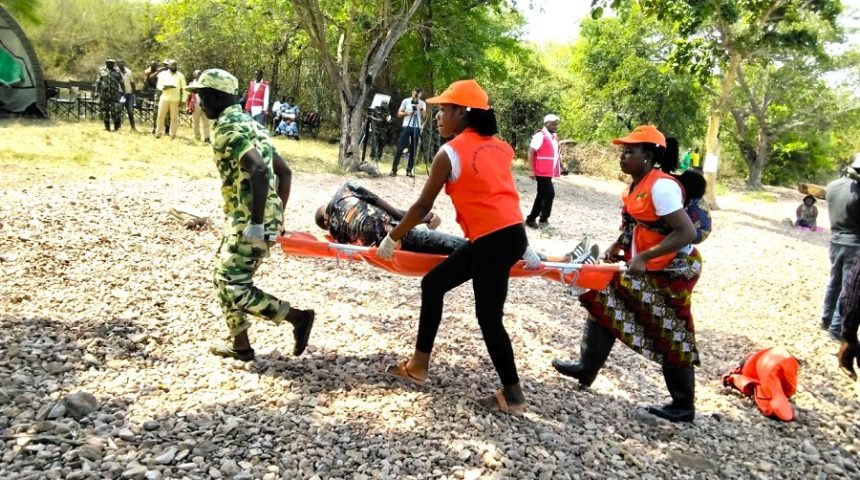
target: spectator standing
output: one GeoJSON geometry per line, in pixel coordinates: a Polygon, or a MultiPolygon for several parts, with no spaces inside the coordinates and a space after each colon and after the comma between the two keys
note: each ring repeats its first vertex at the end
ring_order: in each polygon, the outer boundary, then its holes
{"type": "Polygon", "coordinates": [[[413,91],[411,97],[404,99],[401,103],[397,116],[403,120],[398,146],[394,156],[390,176],[396,176],[400,158],[404,148],[409,147],[409,154],[406,172],[406,177],[414,177],[413,170],[417,149],[419,144],[422,125],[423,120],[426,115],[426,104],[421,98],[422,93],[421,89],[416,87],[413,91]]]}
{"type": "Polygon", "coordinates": [[[248,112],[254,120],[261,125],[265,127],[265,119],[268,114],[270,89],[267,81],[263,80],[263,71],[259,69],[255,71],[255,79],[250,84],[245,99],[244,110],[248,112]]]}
{"type": "Polygon", "coordinates": [[[168,113],[170,121],[169,128],[170,137],[175,139],[179,125],[179,105],[186,97],[186,83],[184,75],[178,71],[178,66],[176,60],[169,60],[167,63],[168,69],[160,72],[158,75],[157,88],[161,93],[158,105],[158,112],[155,135],[159,139],[163,130],[167,134],[167,128],[164,123],[168,113]]]}
{"type": "Polygon", "coordinates": [[[860,153],[856,153],[851,165],[845,169],[842,177],[828,184],[826,194],[831,230],[831,236],[829,253],[831,265],[829,280],[826,288],[821,323],[821,327],[827,330],[830,337],[836,340],[842,340],[842,325],[841,314],[837,307],[838,300],[848,273],[860,250],[860,153]]]}
{"type": "Polygon", "coordinates": [[[561,172],[559,149],[559,140],[556,133],[560,118],[554,114],[549,114],[544,117],[544,127],[535,134],[530,143],[528,155],[530,178],[537,182],[537,194],[531,212],[526,218],[526,225],[532,228],[547,226],[551,212],[555,194],[552,179],[559,176],[561,172]],[[540,224],[535,222],[540,216],[540,224]]]}
{"type": "Polygon", "coordinates": [[[134,119],[135,97],[136,85],[132,71],[126,66],[124,60],[118,58],[117,63],[118,69],[122,77],[123,85],[124,101],[121,106],[125,111],[129,120],[129,125],[132,130],[136,132],[135,120],[134,119]]]}
{"type": "Polygon", "coordinates": [[[98,76],[96,83],[96,95],[98,96],[100,113],[104,126],[107,131],[111,131],[111,122],[113,122],[114,130],[119,130],[121,123],[119,101],[122,90],[122,76],[116,66],[115,60],[111,58],[107,58],[104,66],[99,69],[98,76]]]}
{"type": "MultiPolygon", "coordinates": [[[[205,116],[201,108],[199,107],[200,103],[199,96],[195,93],[188,94],[187,109],[192,115],[192,122],[195,140],[200,140],[201,136],[200,135],[201,125],[202,123],[203,137],[203,142],[210,143],[210,130],[209,121],[205,116]]],[[[192,72],[192,82],[198,79],[201,72],[199,69],[192,72]]]]}
{"type": "Polygon", "coordinates": [[[698,147],[695,147],[693,151],[690,155],[690,160],[691,168],[701,173],[703,170],[701,162],[701,157],[700,152],[698,147]]]}

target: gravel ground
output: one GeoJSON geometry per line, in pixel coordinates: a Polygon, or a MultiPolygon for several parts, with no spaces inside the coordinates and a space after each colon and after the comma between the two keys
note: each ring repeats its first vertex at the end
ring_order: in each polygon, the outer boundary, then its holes
{"type": "MultiPolygon", "coordinates": [[[[859,478],[858,386],[839,373],[833,356],[837,347],[817,327],[827,270],[827,235],[796,231],[779,223],[793,213],[801,194],[771,189],[768,202],[733,193],[722,196],[713,234],[701,248],[706,267],[693,299],[702,363],[697,376],[697,418],[693,424],[672,425],[644,413],[643,406],[668,400],[658,367],[618,344],[593,388],[584,392],[550,368],[551,358],[576,356],[585,313],[559,286],[542,279],[513,279],[506,309],[506,321],[531,409],[523,419],[489,414],[469,403],[498,385],[475,321],[470,287],[460,287],[449,295],[431,369],[432,386],[405,386],[383,377],[382,368],[410,354],[417,326],[419,279],[394,276],[364,265],[287,257],[276,251],[258,273],[259,285],[303,308],[315,308],[318,319],[306,354],[293,359],[290,327],[258,323],[250,331],[259,357],[247,365],[207,355],[208,342],[225,337],[209,278],[219,229],[187,230],[166,213],[171,207],[185,203],[218,220],[221,201],[215,180],[90,181],[5,187],[0,192],[0,383],[0,479],[163,478],[350,478],[557,478],[859,478]],[[722,387],[719,376],[735,367],[745,352],[781,344],[801,360],[800,389],[794,399],[797,421],[782,423],[762,417],[752,403],[722,387]]],[[[615,238],[621,182],[567,176],[559,181],[551,229],[528,232],[538,249],[562,253],[587,233],[605,247],[615,238]]],[[[296,174],[287,228],[316,232],[311,212],[330,197],[343,178],[325,174],[296,174]]],[[[366,186],[404,207],[421,191],[419,183],[403,177],[362,181],[366,186]]],[[[448,198],[436,202],[444,230],[459,233],[448,198]]],[[[535,189],[524,177],[520,182],[524,210],[531,205],[535,189]]]]}

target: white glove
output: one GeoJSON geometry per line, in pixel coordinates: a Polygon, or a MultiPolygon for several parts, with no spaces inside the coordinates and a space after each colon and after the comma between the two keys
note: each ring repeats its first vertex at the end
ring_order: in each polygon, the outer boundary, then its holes
{"type": "Polygon", "coordinates": [[[522,258],[525,262],[525,268],[528,270],[535,270],[539,269],[542,265],[541,261],[539,257],[530,244],[526,250],[522,258]]]}
{"type": "Polygon", "coordinates": [[[382,259],[389,260],[393,257],[393,252],[396,248],[397,242],[392,239],[388,234],[380,244],[376,252],[377,257],[382,259]]]}
{"type": "Polygon", "coordinates": [[[265,233],[264,226],[261,224],[248,223],[245,228],[242,235],[243,240],[248,242],[259,241],[265,241],[265,233]]]}

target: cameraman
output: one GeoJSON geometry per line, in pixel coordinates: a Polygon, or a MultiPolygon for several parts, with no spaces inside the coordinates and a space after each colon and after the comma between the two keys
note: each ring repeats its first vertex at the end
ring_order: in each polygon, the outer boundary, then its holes
{"type": "Polygon", "coordinates": [[[406,172],[406,177],[414,177],[413,170],[415,159],[420,138],[420,134],[424,119],[427,111],[425,102],[421,99],[421,89],[416,87],[413,91],[411,97],[404,99],[401,103],[397,116],[403,119],[402,128],[398,146],[394,156],[390,176],[396,176],[399,162],[404,148],[409,147],[409,157],[406,172]]]}

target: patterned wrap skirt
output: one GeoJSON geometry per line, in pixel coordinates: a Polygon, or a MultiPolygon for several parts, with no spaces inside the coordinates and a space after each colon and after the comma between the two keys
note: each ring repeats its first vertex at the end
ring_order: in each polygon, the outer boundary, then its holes
{"type": "Polygon", "coordinates": [[[690,307],[692,291],[700,276],[702,267],[701,255],[694,249],[687,259],[687,268],[674,271],[655,271],[636,276],[617,274],[604,291],[589,290],[580,297],[580,302],[599,324],[611,330],[615,337],[641,355],[660,364],[684,367],[699,366],[699,354],[696,346],[694,325],[690,307]]]}

